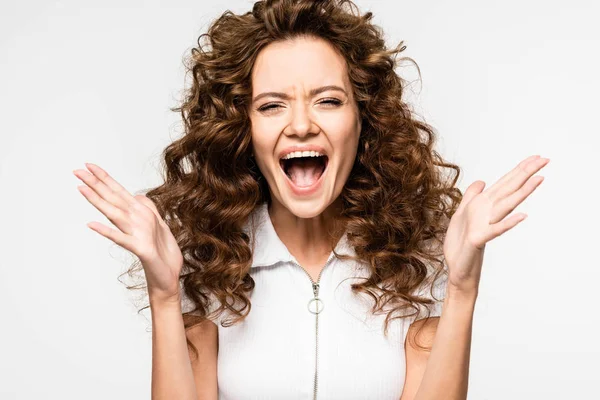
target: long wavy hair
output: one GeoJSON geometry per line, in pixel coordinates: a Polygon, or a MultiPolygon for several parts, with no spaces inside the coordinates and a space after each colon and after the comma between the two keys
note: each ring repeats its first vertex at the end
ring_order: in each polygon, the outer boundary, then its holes
{"type": "MultiPolygon", "coordinates": [[[[184,58],[186,73],[192,80],[179,106],[170,109],[181,114],[184,130],[182,137],[168,144],[161,157],[164,183],[145,193],[156,205],[180,246],[184,259],[180,280],[182,292],[193,304],[193,309],[182,313],[186,330],[227,310],[233,317],[220,323],[224,327],[240,322],[251,310],[249,295],[255,284],[250,274],[252,255],[249,238],[242,228],[252,212],[263,202],[271,202],[266,180],[252,158],[251,129],[249,110],[251,95],[251,72],[258,53],[270,43],[306,36],[325,39],[344,57],[362,123],[356,159],[341,195],[342,207],[338,220],[347,228],[349,243],[355,248],[356,258],[369,266],[370,278],[352,286],[352,291],[366,293],[374,299],[373,313],[382,312],[385,305],[392,305],[385,319],[384,335],[391,319],[415,316],[433,300],[413,293],[427,283],[433,298],[434,281],[446,274],[442,245],[448,223],[462,198],[462,192],[455,186],[461,170],[458,166],[445,161],[434,149],[436,134],[431,125],[418,121],[409,105],[401,99],[407,84],[395,71],[398,62],[409,58],[396,58],[406,48],[401,41],[394,49],[386,49],[381,28],[371,22],[372,12],[361,15],[356,5],[348,0],[267,0],[255,2],[251,11],[238,15],[228,10],[212,22],[207,32],[200,35],[190,55],[184,58]],[[221,303],[210,315],[211,295],[221,303]]],[[[138,259],[126,273],[132,276],[143,269],[138,259]]],[[[188,340],[188,345],[197,356],[196,347],[188,340]]],[[[341,259],[354,258],[335,253],[341,259]]]]}

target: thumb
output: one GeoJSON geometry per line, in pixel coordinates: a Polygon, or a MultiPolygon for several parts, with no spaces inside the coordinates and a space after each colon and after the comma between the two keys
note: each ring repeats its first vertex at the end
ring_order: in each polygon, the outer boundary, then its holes
{"type": "Polygon", "coordinates": [[[480,180],[477,180],[470,185],[466,190],[464,194],[458,209],[457,208],[457,212],[463,210],[467,205],[474,197],[482,192],[485,187],[486,183],[480,180]]]}

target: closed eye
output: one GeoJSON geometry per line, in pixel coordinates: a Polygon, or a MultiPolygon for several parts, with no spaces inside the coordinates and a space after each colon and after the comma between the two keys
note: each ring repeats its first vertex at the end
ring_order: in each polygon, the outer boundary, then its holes
{"type": "Polygon", "coordinates": [[[327,99],[323,101],[320,103],[319,104],[325,103],[328,104],[332,104],[337,106],[342,104],[342,101],[339,100],[334,98],[330,98],[332,99],[327,99]]]}
{"type": "MultiPolygon", "coordinates": [[[[317,104],[327,104],[332,105],[335,107],[337,107],[343,103],[338,99],[333,98],[329,98],[324,100],[317,104]]],[[[280,105],[276,103],[269,103],[265,105],[264,105],[259,108],[258,107],[258,111],[263,112],[279,108],[280,105]]]]}

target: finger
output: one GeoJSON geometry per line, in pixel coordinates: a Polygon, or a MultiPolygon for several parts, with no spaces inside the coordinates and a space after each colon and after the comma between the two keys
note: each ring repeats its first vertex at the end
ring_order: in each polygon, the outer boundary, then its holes
{"type": "Polygon", "coordinates": [[[80,169],[72,171],[76,176],[85,183],[101,197],[108,202],[126,212],[129,207],[128,203],[120,196],[113,192],[105,183],[100,180],[93,174],[85,170],[78,170],[80,169]]]}
{"type": "Polygon", "coordinates": [[[121,185],[115,180],[104,170],[98,166],[94,164],[90,163],[85,163],[86,167],[101,181],[108,186],[111,190],[122,198],[130,205],[131,205],[137,202],[132,195],[121,185]]]}
{"type": "Polygon", "coordinates": [[[126,249],[133,252],[132,247],[130,240],[130,236],[126,235],[120,231],[106,226],[98,222],[93,221],[87,224],[88,227],[93,230],[117,244],[126,249]]]}
{"type": "Polygon", "coordinates": [[[466,190],[456,212],[458,212],[465,208],[468,203],[478,194],[482,192],[485,187],[486,183],[480,180],[477,180],[470,185],[466,190]]]}
{"type": "Polygon", "coordinates": [[[518,190],[528,179],[542,168],[549,162],[549,158],[537,158],[525,164],[521,163],[515,172],[507,179],[502,182],[503,183],[498,182],[488,189],[487,195],[494,203],[518,190]]]}
{"type": "Polygon", "coordinates": [[[127,234],[131,234],[131,228],[127,218],[125,212],[106,201],[102,198],[93,190],[87,186],[83,185],[77,187],[84,197],[101,212],[116,226],[123,232],[127,234]]]}
{"type": "Polygon", "coordinates": [[[496,187],[503,185],[517,174],[528,164],[533,161],[540,158],[540,155],[532,155],[521,161],[517,166],[507,173],[488,189],[488,191],[493,192],[496,187]]]}
{"type": "Polygon", "coordinates": [[[527,214],[522,213],[518,213],[507,218],[497,223],[490,226],[490,237],[485,241],[488,242],[496,237],[501,235],[515,226],[522,221],[527,218],[527,214]]]}
{"type": "Polygon", "coordinates": [[[542,176],[537,175],[532,177],[519,189],[511,195],[499,201],[494,207],[491,223],[495,223],[503,219],[515,209],[520,204],[541,184],[545,177],[542,176]]]}

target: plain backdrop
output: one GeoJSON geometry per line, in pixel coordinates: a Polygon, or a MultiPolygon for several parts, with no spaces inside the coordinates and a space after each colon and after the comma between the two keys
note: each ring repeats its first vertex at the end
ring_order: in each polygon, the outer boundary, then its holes
{"type": "MultiPolygon", "coordinates": [[[[182,60],[213,19],[228,9],[238,13],[252,9],[252,1],[2,1],[0,8],[0,206],[3,216],[0,226],[0,399],[150,399],[151,357],[150,312],[137,313],[136,295],[116,279],[132,261],[126,252],[85,225],[91,221],[110,222],[75,189],[81,182],[71,172],[89,162],[99,164],[132,193],[160,184],[159,157],[163,148],[182,133],[179,115],[168,109],[177,105],[185,82],[182,60]]],[[[539,399],[599,399],[600,354],[598,177],[600,69],[600,3],[593,0],[547,1],[357,1],[360,11],[372,10],[391,48],[403,39],[408,49],[402,54],[413,58],[421,68],[422,82],[409,62],[397,71],[411,82],[406,99],[441,136],[437,148],[448,159],[464,168],[459,185],[462,190],[478,178],[490,185],[526,157],[537,153],[552,160],[540,173],[546,180],[517,210],[530,215],[523,223],[488,244],[474,318],[471,356],[469,400],[539,399]]]]}

